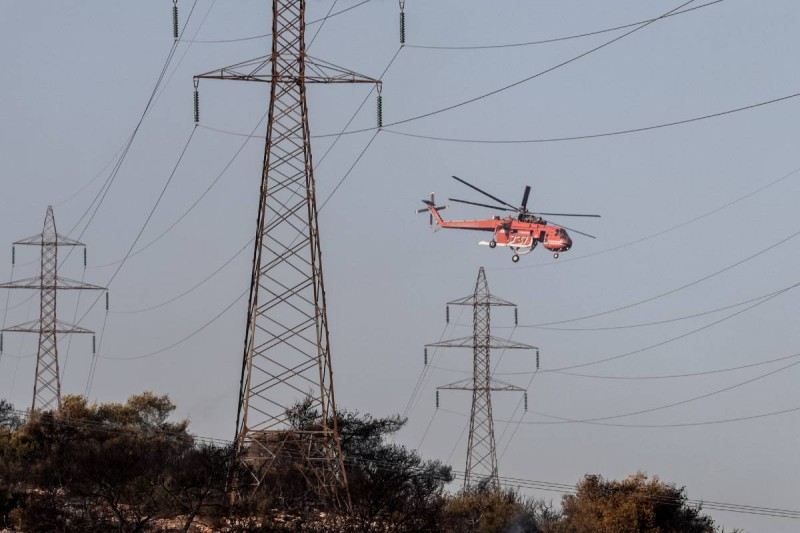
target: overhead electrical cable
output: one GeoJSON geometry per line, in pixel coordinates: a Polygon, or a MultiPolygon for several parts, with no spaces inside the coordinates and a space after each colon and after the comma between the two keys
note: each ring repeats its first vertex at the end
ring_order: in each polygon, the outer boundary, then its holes
{"type": "MultiPolygon", "coordinates": [[[[424,365],[420,373],[410,396],[403,411],[402,417],[407,418],[412,409],[415,407],[420,393],[427,384],[430,374],[430,369],[432,368],[439,351],[440,347],[436,346],[430,355],[427,362],[428,364],[424,365]]],[[[441,342],[444,338],[450,325],[449,323],[446,323],[442,330],[437,343],[441,342]]],[[[464,310],[463,307],[459,307],[459,319],[464,310]]]]}
{"type": "MultiPolygon", "coordinates": [[[[658,18],[655,19],[649,19],[610,28],[572,35],[533,41],[510,43],[487,45],[422,45],[406,44],[405,47],[416,49],[441,50],[486,50],[525,47],[560,42],[570,40],[578,39],[620,30],[641,25],[645,23],[658,21],[658,18]]],[[[724,0],[716,0],[701,5],[674,12],[661,18],[664,18],[676,16],[717,4],[724,0]]]]}
{"type": "Polygon", "coordinates": [[[319,25],[316,29],[306,48],[306,52],[312,47],[314,42],[327,21],[332,15],[331,14],[333,10],[338,2],[338,0],[333,0],[329,9],[325,16],[321,20],[319,25]]]}
{"type": "MultiPolygon", "coordinates": [[[[566,422],[613,427],[644,428],[670,428],[693,427],[731,423],[754,420],[787,414],[800,411],[800,406],[796,407],[752,415],[692,422],[651,424],[643,423],[585,422],[535,411],[529,411],[530,413],[549,418],[560,420],[566,422]]],[[[551,422],[541,421],[525,421],[521,424],[530,425],[544,425],[551,424],[551,422]]]]}
{"type": "MultiPolygon", "coordinates": [[[[799,97],[800,92],[787,95],[736,108],[675,121],[640,127],[589,134],[584,134],[569,136],[536,138],[532,139],[477,139],[448,137],[418,134],[393,130],[384,125],[383,131],[390,134],[420,139],[456,143],[491,144],[530,144],[575,141],[610,137],[643,132],[688,124],[705,120],[717,118],[782,102],[799,97]]],[[[236,136],[251,137],[250,134],[202,125],[203,128],[220,133],[236,136]]],[[[358,130],[352,130],[342,134],[370,131],[370,128],[358,130]]],[[[317,137],[329,137],[333,134],[325,134],[317,137]]]]}
{"type": "MultiPolygon", "coordinates": [[[[751,303],[779,293],[789,287],[784,288],[731,304],[700,312],[672,317],[666,319],[610,326],[586,327],[556,327],[529,325],[507,326],[493,326],[500,329],[515,327],[541,329],[551,331],[600,331],[628,329],[661,325],[705,316],[751,303]]],[[[466,324],[455,324],[459,327],[472,327],[466,324]]]]}
{"type": "Polygon", "coordinates": [[[247,250],[255,239],[251,238],[232,256],[211,273],[189,288],[180,293],[157,304],[151,305],[146,307],[135,309],[116,311],[109,311],[113,313],[126,314],[133,314],[151,311],[165,306],[189,294],[204,284],[215,276],[230,264],[246,250],[247,250]]]}
{"type": "MultiPolygon", "coordinates": [[[[202,44],[215,44],[239,42],[261,39],[271,37],[273,33],[268,33],[248,37],[228,39],[204,40],[198,40],[194,38],[191,40],[185,40],[182,42],[186,42],[202,44]]],[[[343,9],[334,13],[330,13],[322,18],[311,21],[305,23],[306,27],[322,23],[328,19],[350,11],[370,2],[372,0],[362,0],[362,1],[352,6],[343,9]]]]}
{"type": "Polygon", "coordinates": [[[557,262],[552,261],[545,263],[541,263],[516,267],[494,268],[489,270],[529,269],[555,265],[589,258],[605,254],[650,240],[665,234],[687,226],[697,221],[708,217],[730,207],[762,192],[767,189],[772,187],[799,173],[800,173],[800,168],[796,168],[780,177],[746,194],[683,222],[634,240],[595,252],[588,254],[561,259],[557,262]]]}
{"type": "MultiPolygon", "coordinates": [[[[784,361],[800,357],[800,353],[796,353],[790,355],[774,358],[760,362],[696,372],[673,374],[649,375],[602,375],[550,370],[548,373],[552,373],[584,378],[597,379],[618,380],[622,381],[676,379],[712,375],[757,367],[784,361]]],[[[531,375],[537,374],[539,370],[525,371],[496,373],[497,376],[508,376],[531,375]]],[[[462,374],[470,374],[470,371],[460,370],[446,367],[434,366],[438,370],[440,370],[462,374]]]]}
{"type": "MultiPolygon", "coordinates": [[[[602,316],[632,308],[664,297],[701,283],[724,273],[760,256],[776,247],[782,245],[800,235],[800,231],[798,231],[740,260],[721,269],[685,284],[669,290],[625,305],[619,306],[603,311],[566,319],[529,325],[522,325],[518,327],[534,327],[549,326],[579,321],[602,316]]],[[[771,295],[765,296],[768,299],[784,292],[796,286],[796,284],[789,287],[782,289],[771,295]]]]}
{"type": "Polygon", "coordinates": [[[70,201],[78,196],[90,186],[105,173],[108,169],[118,158],[125,148],[125,144],[119,148],[98,173],[87,182],[69,196],[54,204],[54,207],[58,207],[70,201]]]}
{"type": "MultiPolygon", "coordinates": [[[[101,176],[117,159],[126,149],[131,140],[130,139],[118,149],[115,154],[97,174],[86,183],[68,197],[54,204],[57,207],[72,200],[85,190],[101,176]]],[[[185,56],[189,47],[187,47],[175,68],[162,86],[160,77],[154,89],[154,93],[161,87],[161,91],[147,103],[150,108],[160,97],[164,92],[185,56]]],[[[198,31],[205,21],[213,5],[216,0],[212,0],[211,5],[205,16],[198,27],[198,31]]],[[[174,51],[172,51],[165,66],[165,70],[171,61],[174,51]]],[[[187,25],[196,4],[196,1],[186,20],[187,25]]],[[[173,42],[173,48],[177,48],[177,42],[173,42]]],[[[145,113],[148,112],[146,108],[145,113]]]]}
{"type": "MultiPolygon", "coordinates": [[[[182,214],[171,224],[154,238],[130,254],[129,257],[137,255],[157,242],[178,225],[208,194],[226,173],[245,147],[248,141],[244,141],[239,147],[231,158],[223,168],[206,188],[182,214]]],[[[89,268],[98,268],[116,265],[120,263],[124,259],[119,259],[114,261],[109,262],[89,268]]],[[[261,125],[266,118],[267,113],[264,113],[257,124],[253,128],[253,133],[261,125]]]]}
{"type": "Polygon", "coordinates": [[[530,139],[478,139],[460,138],[426,135],[398,131],[385,128],[386,132],[391,134],[421,139],[457,143],[489,144],[526,144],[560,142],[592,139],[638,133],[676,126],[724,116],[765,106],[789,100],[798,97],[800,92],[745,106],[696,117],[675,121],[642,127],[592,134],[558,137],[530,139]]]}
{"type": "MultiPolygon", "coordinates": [[[[2,321],[2,327],[0,327],[0,331],[5,330],[6,323],[9,307],[10,295],[11,291],[7,289],[2,321]]],[[[14,276],[14,272],[15,266],[12,260],[12,266],[11,273],[9,279],[9,283],[13,282],[14,276]]],[[[3,353],[0,349],[0,363],[2,363],[3,353]]]]}
{"type": "Polygon", "coordinates": [[[638,349],[633,350],[620,354],[582,363],[551,369],[541,369],[542,373],[557,372],[591,366],[633,356],[658,347],[666,345],[710,328],[759,306],[797,287],[800,283],[798,283],[774,295],[754,303],[743,309],[730,314],[724,317],[687,332],[681,334],[638,349]]]}
{"type": "MultiPolygon", "coordinates": [[[[175,163],[156,200],[146,218],[140,227],[137,234],[124,257],[119,263],[111,276],[105,284],[108,288],[120,272],[126,261],[128,259],[162,200],[178,169],[189,147],[197,129],[193,127],[175,163]]],[[[80,324],[92,309],[103,296],[101,291],[93,302],[76,323],[80,324]]]]}
{"type": "Polygon", "coordinates": [[[102,352],[102,345],[108,317],[108,312],[105,312],[104,319],[96,352],[92,355],[89,374],[87,378],[87,383],[85,388],[84,397],[89,400],[93,383],[96,373],[99,357],[102,352]]]}
{"type": "MultiPolygon", "coordinates": [[[[192,46],[192,42],[189,42],[175,66],[167,78],[160,92],[156,96],[154,102],[158,101],[164,93],[178,70],[180,66],[183,62],[192,46]]],[[[216,2],[216,0],[212,0],[205,14],[195,30],[193,37],[196,37],[202,28],[206,21],[216,2]]]]}
{"type": "Polygon", "coordinates": [[[421,448],[422,445],[432,426],[438,410],[434,410],[434,411],[428,424],[416,448],[417,449],[421,448]]]}
{"type": "MultiPolygon", "coordinates": [[[[730,367],[696,372],[676,374],[633,376],[607,375],[600,375],[586,374],[562,371],[553,371],[553,373],[586,378],[597,379],[620,380],[650,380],[673,379],[702,376],[711,375],[739,370],[752,368],[800,357],[800,353],[797,353],[763,361],[730,367]]],[[[502,375],[514,375],[522,373],[507,373],[502,375]]]]}
{"type": "MultiPolygon", "coordinates": [[[[591,54],[609,46],[639,31],[694,2],[696,0],[689,0],[660,16],[614,38],[573,57],[532,75],[499,88],[445,107],[385,124],[384,128],[395,126],[426,118],[450,111],[476,102],[516,87],[575,62],[591,54]]],[[[344,134],[352,134],[379,129],[374,127],[344,132],[344,134]]],[[[340,134],[328,134],[311,136],[317,138],[323,138],[340,134]]]]}
{"type": "Polygon", "coordinates": [[[142,354],[130,356],[114,357],[97,355],[105,360],[119,361],[140,360],[158,355],[184,342],[198,334],[204,330],[230,310],[237,303],[249,293],[249,288],[234,298],[235,299],[212,318],[206,322],[201,326],[180,339],[168,345],[153,351],[142,354]]]}
{"type": "MultiPolygon", "coordinates": [[[[142,113],[120,156],[100,190],[83,214],[68,233],[68,235],[73,234],[84,219],[89,216],[83,228],[75,239],[79,241],[92,222],[115,180],[130,149],[144,121],[144,119],[151,107],[163,79],[168,69],[170,63],[177,49],[179,39],[175,39],[169,53],[142,113]]],[[[198,0],[195,0],[187,18],[181,30],[179,37],[183,34],[190,20],[196,6],[198,0]]]]}
{"type": "MultiPolygon", "coordinates": [[[[779,373],[799,365],[800,361],[795,361],[779,368],[759,375],[755,377],[711,392],[677,401],[655,407],[637,410],[608,416],[580,419],[579,422],[589,422],[604,421],[650,413],[690,403],[728,392],[779,373]]],[[[567,423],[560,421],[552,423],[567,423]]]]}

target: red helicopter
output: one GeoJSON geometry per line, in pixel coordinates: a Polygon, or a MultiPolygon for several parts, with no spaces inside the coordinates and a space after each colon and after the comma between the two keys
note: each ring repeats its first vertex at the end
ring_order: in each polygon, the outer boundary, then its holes
{"type": "Polygon", "coordinates": [[[512,252],[512,262],[518,262],[521,255],[529,254],[540,242],[546,249],[552,251],[554,258],[559,258],[559,253],[568,251],[573,243],[566,230],[591,238],[596,237],[564,226],[548,224],[541,216],[597,217],[601,215],[554,213],[536,213],[528,211],[527,207],[531,186],[525,187],[520,208],[516,207],[486,192],[456,176],[451,176],[456,180],[506,207],[485,204],[451,198],[450,201],[515,213],[504,217],[496,215],[489,219],[448,221],[443,220],[439,212],[448,206],[436,206],[433,192],[430,200],[422,200],[428,207],[417,210],[417,213],[430,212],[430,222],[433,226],[434,219],[439,227],[494,232],[492,241],[480,241],[479,245],[486,245],[492,248],[499,246],[508,246],[512,252]]]}

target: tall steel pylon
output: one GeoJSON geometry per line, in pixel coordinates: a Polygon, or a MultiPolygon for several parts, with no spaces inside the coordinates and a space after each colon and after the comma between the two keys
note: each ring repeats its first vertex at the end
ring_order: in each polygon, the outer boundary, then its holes
{"type": "MultiPolygon", "coordinates": [[[[42,233],[13,243],[13,245],[24,245],[39,246],[41,250],[41,268],[39,276],[0,284],[0,288],[11,289],[31,289],[40,291],[40,315],[39,319],[3,329],[2,332],[17,332],[38,333],[39,338],[32,406],[32,410],[40,409],[50,410],[61,406],[61,390],[57,340],[58,334],[94,334],[89,330],[57,319],[57,294],[59,290],[106,290],[106,288],[58,276],[58,246],[83,246],[85,251],[85,244],[57,233],[52,207],[48,205],[42,233]]],[[[0,333],[0,351],[2,351],[2,333],[0,333]]],[[[84,252],[84,267],[87,257],[84,252]]],[[[15,254],[11,254],[13,264],[15,254]]]]}
{"type": "Polygon", "coordinates": [[[448,323],[449,321],[449,305],[464,306],[471,306],[473,310],[473,335],[429,344],[425,347],[473,348],[473,377],[438,387],[437,390],[464,390],[472,392],[472,399],[464,485],[465,490],[477,484],[492,490],[499,490],[499,480],[492,411],[491,392],[496,391],[508,391],[525,392],[525,389],[495,379],[491,376],[490,359],[490,349],[533,349],[539,351],[536,347],[491,336],[490,313],[492,306],[515,306],[515,323],[517,315],[515,304],[490,294],[484,268],[480,267],[473,294],[448,302],[448,323]]]}
{"type": "Polygon", "coordinates": [[[200,79],[223,79],[270,83],[268,122],[261,183],[237,421],[237,456],[252,475],[250,481],[236,480],[236,492],[243,496],[258,489],[272,471],[289,466],[300,471],[320,501],[350,503],[337,423],[317,209],[309,129],[306,83],[380,83],[379,81],[307,56],[305,37],[305,0],[272,0],[272,54],[195,76],[195,121],[199,120],[197,86],[200,79]],[[298,426],[293,408],[305,398],[318,416],[313,422],[298,426]]]}

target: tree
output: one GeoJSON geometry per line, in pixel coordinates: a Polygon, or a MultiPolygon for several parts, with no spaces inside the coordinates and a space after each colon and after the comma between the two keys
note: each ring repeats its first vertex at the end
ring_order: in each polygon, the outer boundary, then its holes
{"type": "Polygon", "coordinates": [[[444,486],[453,480],[451,468],[438,461],[423,460],[416,450],[411,450],[399,445],[387,442],[387,437],[401,429],[407,420],[399,417],[375,418],[355,412],[340,411],[338,423],[353,506],[353,517],[365,530],[376,521],[390,524],[397,530],[418,531],[433,530],[439,522],[441,508],[444,503],[444,486]]]}
{"type": "Polygon", "coordinates": [[[638,532],[681,533],[713,533],[715,529],[713,519],[701,513],[701,509],[689,506],[685,493],[685,488],[662,482],[657,476],[650,479],[646,474],[639,472],[621,481],[608,481],[597,475],[587,475],[578,483],[576,495],[563,496],[563,520],[554,531],[561,533],[630,533],[638,532]]]}
{"type": "Polygon", "coordinates": [[[455,533],[467,532],[498,533],[511,531],[521,533],[543,533],[547,531],[546,527],[557,522],[558,514],[542,502],[526,499],[512,489],[497,491],[480,486],[464,490],[449,498],[443,510],[443,531],[455,533]]]}
{"type": "Polygon", "coordinates": [[[175,408],[168,397],[146,393],[130,397],[126,403],[88,404],[83,397],[66,396],[59,410],[33,413],[27,423],[0,441],[0,458],[2,481],[26,494],[24,502],[11,514],[25,531],[146,531],[154,520],[185,514],[184,532],[188,530],[195,517],[209,500],[222,497],[227,461],[227,450],[209,446],[196,446],[193,437],[187,433],[188,421],[172,422],[168,420],[175,408]]]}
{"type": "MultiPolygon", "coordinates": [[[[453,479],[450,468],[437,461],[424,461],[416,451],[388,442],[387,437],[400,430],[407,421],[397,416],[379,418],[339,409],[337,422],[352,503],[352,511],[347,518],[348,527],[364,531],[372,530],[377,527],[390,526],[396,531],[413,531],[436,530],[444,497],[444,486],[453,479]]],[[[317,520],[309,503],[321,504],[308,498],[311,492],[306,479],[291,460],[278,460],[264,478],[254,501],[249,502],[249,509],[238,511],[240,516],[259,508],[262,517],[274,508],[284,509],[307,520],[317,520]]],[[[292,428],[283,434],[276,434],[244,452],[257,459],[259,450],[282,446],[284,455],[291,456],[294,447],[314,448],[304,433],[293,433],[292,429],[308,431],[321,426],[320,413],[313,406],[313,400],[305,399],[286,411],[292,428]]],[[[249,474],[239,461],[239,479],[247,479],[249,474]]],[[[329,427],[333,425],[333,420],[328,420],[329,427]]],[[[340,524],[336,529],[346,527],[340,524]]]]}
{"type": "Polygon", "coordinates": [[[20,428],[23,424],[23,419],[13,405],[5,400],[0,399],[0,430],[14,431],[20,428]]]}

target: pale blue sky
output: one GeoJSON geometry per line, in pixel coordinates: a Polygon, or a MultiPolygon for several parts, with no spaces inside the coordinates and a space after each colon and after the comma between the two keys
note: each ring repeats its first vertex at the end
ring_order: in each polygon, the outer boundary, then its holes
{"type": "MultiPolygon", "coordinates": [[[[563,142],[516,144],[467,144],[420,140],[382,131],[320,215],[336,392],[339,407],[382,415],[403,412],[421,372],[423,344],[468,334],[469,315],[453,310],[451,327],[444,331],[444,302],[470,292],[479,266],[485,266],[492,292],[519,305],[520,325],[542,324],[602,312],[656,296],[733,265],[799,231],[800,172],[712,215],[649,240],[601,253],[701,216],[800,168],[797,141],[800,98],[740,113],[643,133],[563,142]],[[507,250],[479,247],[474,232],[429,231],[426,217],[411,215],[429,193],[483,201],[448,177],[454,173],[513,203],[530,183],[537,210],[601,213],[599,221],[563,220],[598,239],[575,237],[574,247],[557,261],[540,249],[513,266],[507,250]]],[[[4,51],[0,138],[3,192],[0,198],[0,277],[10,277],[11,241],[37,232],[51,203],[59,230],[69,235],[108,175],[107,168],[135,126],[172,44],[170,2],[18,2],[0,1],[0,46],[4,51]]],[[[489,140],[569,137],[649,126],[715,113],[797,93],[800,75],[793,62],[800,5],[789,0],[725,1],[653,24],[551,73],[461,108],[386,129],[423,135],[489,140]]],[[[185,292],[233,257],[253,235],[263,141],[251,140],[203,200],[162,239],[129,259],[111,285],[111,305],[90,397],[98,401],[119,401],[144,389],[171,395],[198,435],[233,437],[246,301],[241,300],[203,331],[163,353],[131,361],[179,341],[216,316],[249,286],[249,247],[203,286],[168,304],[142,313],[185,292]]],[[[640,469],[685,486],[691,498],[797,509],[796,443],[800,437],[800,414],[697,427],[639,428],[577,424],[537,424],[551,419],[528,413],[499,464],[503,476],[574,484],[585,472],[618,478],[640,469]]],[[[192,131],[192,75],[268,53],[268,38],[225,43],[181,42],[157,99],[83,240],[90,246],[86,282],[105,284],[134,240],[192,131]]],[[[655,17],[680,5],[681,1],[407,1],[407,45],[484,45],[536,41],[605,29],[655,17]]],[[[434,111],[522,80],[623,34],[621,30],[557,43],[486,50],[401,49],[383,81],[385,123],[434,111]]],[[[762,305],[665,345],[575,372],[611,376],[684,374],[744,365],[798,353],[797,291],[789,291],[762,305]]],[[[201,85],[201,125],[139,244],[148,244],[174,222],[217,177],[246,139],[208,128],[250,133],[266,110],[265,85],[204,81],[201,85]]],[[[573,419],[606,417],[667,405],[747,381],[800,360],[789,360],[726,373],[662,380],[607,380],[540,372],[529,390],[530,410],[573,419]]],[[[753,259],[669,296],[600,317],[560,325],[573,328],[627,326],[696,314],[771,293],[800,281],[793,263],[800,258],[800,239],[790,239],[753,259]]],[[[541,347],[542,368],[558,368],[622,354],[683,335],[745,308],[737,308],[661,325],[595,331],[512,328],[514,316],[501,310],[492,318],[498,334],[541,347]]],[[[434,416],[420,452],[463,468],[466,439],[455,442],[466,422],[469,395],[445,391],[435,416],[434,387],[466,376],[470,353],[437,353],[399,442],[416,448],[434,416]]],[[[375,0],[327,21],[309,54],[378,77],[398,49],[398,2],[375,0]]],[[[733,390],[675,407],[607,421],[624,424],[682,424],[740,417],[799,407],[798,368],[791,367],[733,390]]],[[[199,0],[183,38],[201,41],[235,39],[270,32],[269,2],[199,0]]],[[[339,132],[369,91],[365,86],[315,86],[309,90],[312,135],[339,132]]],[[[26,407],[32,388],[34,357],[36,338],[7,335],[0,365],[0,395],[26,407]]],[[[373,135],[367,132],[343,137],[321,164],[330,138],[313,141],[320,201],[329,195],[373,135]]],[[[78,337],[61,343],[64,393],[83,393],[90,369],[91,340],[78,337]]],[[[788,519],[710,512],[720,523],[756,531],[794,532],[796,524],[788,519]]],[[[11,293],[6,324],[21,322],[37,313],[22,293],[11,293]]],[[[94,295],[60,297],[60,318],[84,315],[94,295]]],[[[517,352],[504,355],[498,373],[532,371],[533,356],[517,352]]],[[[15,278],[36,273],[36,250],[19,248],[15,278]]],[[[495,419],[511,420],[519,396],[495,396],[495,419]]],[[[455,219],[488,216],[492,211],[459,205],[444,212],[455,219]]],[[[375,124],[374,95],[350,128],[370,128],[375,124]]],[[[100,331],[105,318],[101,305],[89,311],[82,325],[100,331]]],[[[308,20],[324,17],[333,0],[309,1],[308,20]]],[[[62,274],[81,279],[82,263],[75,255],[64,264],[62,274]]],[[[500,378],[525,387],[530,375],[507,375],[500,378]]],[[[180,0],[181,24],[193,2],[180,0]]],[[[558,499],[558,493],[533,492],[537,496],[558,499]]],[[[358,3],[339,0],[335,11],[358,3]]],[[[510,429],[497,445],[505,451],[510,429]]],[[[496,422],[498,438],[507,424],[496,422]]]]}

